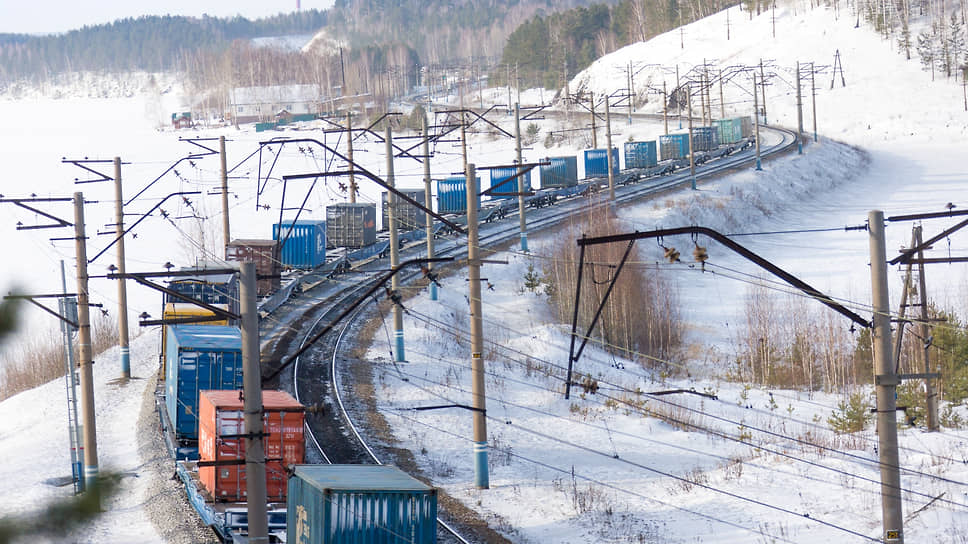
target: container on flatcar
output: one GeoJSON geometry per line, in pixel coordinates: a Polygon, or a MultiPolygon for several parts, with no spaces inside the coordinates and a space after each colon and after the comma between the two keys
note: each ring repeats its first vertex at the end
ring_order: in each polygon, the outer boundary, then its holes
{"type": "Polygon", "coordinates": [[[249,261],[255,262],[257,277],[257,296],[265,296],[279,289],[281,281],[281,264],[279,259],[278,244],[277,240],[237,239],[227,244],[225,250],[226,261],[240,262],[249,261]]]}
{"type": "MultiPolygon", "coordinates": [[[[466,179],[464,175],[446,178],[437,181],[438,204],[437,208],[437,212],[443,214],[461,214],[466,213],[467,203],[466,179]]],[[[480,208],[481,199],[479,193],[476,198],[478,208],[480,208]]],[[[480,187],[480,177],[477,177],[478,187],[480,187]]]]}
{"type": "MultiPolygon", "coordinates": [[[[520,169],[513,167],[494,168],[490,170],[490,176],[491,180],[490,185],[490,195],[492,199],[503,199],[516,198],[516,196],[496,194],[493,193],[518,193],[518,177],[515,177],[520,169]]],[[[531,192],[531,170],[529,170],[521,176],[524,182],[524,192],[531,192]]]]}
{"type": "Polygon", "coordinates": [[[559,188],[576,186],[578,182],[577,173],[577,157],[573,156],[565,157],[551,157],[546,159],[551,165],[544,165],[540,167],[540,185],[542,189],[551,188],[559,188]]]}
{"type": "Polygon", "coordinates": [[[644,168],[648,168],[657,165],[657,149],[655,141],[648,141],[644,142],[628,142],[624,143],[625,169],[644,168]]]}
{"type": "MultiPolygon", "coordinates": [[[[598,177],[604,177],[608,176],[608,159],[606,151],[603,147],[602,149],[594,149],[584,150],[584,158],[585,178],[598,177]]],[[[619,158],[618,147],[611,148],[612,160],[612,174],[618,174],[619,170],[619,158]]]]}
{"type": "Polygon", "coordinates": [[[693,152],[706,151],[710,151],[716,149],[719,145],[719,138],[716,126],[700,126],[692,128],[693,152]]]}
{"type": "Polygon", "coordinates": [[[386,465],[301,465],[296,467],[289,484],[287,523],[288,543],[293,544],[347,544],[361,542],[378,542],[386,544],[398,544],[418,542],[424,544],[436,544],[437,490],[408,475],[395,467],[386,465]]]}
{"type": "MultiPolygon", "coordinates": [[[[305,450],[303,426],[305,418],[305,407],[284,391],[266,390],[262,392],[263,416],[263,444],[266,460],[265,466],[267,499],[272,502],[286,501],[288,480],[287,467],[305,463],[305,450]]],[[[199,460],[203,462],[211,461],[215,462],[245,460],[245,424],[241,391],[231,390],[209,390],[199,392],[199,460]]],[[[246,465],[218,464],[214,466],[199,466],[199,480],[215,501],[224,502],[245,502],[247,497],[246,465]]]]}
{"type": "MultiPolygon", "coordinates": [[[[422,210],[418,208],[398,197],[396,200],[395,217],[399,230],[408,231],[426,227],[426,213],[422,210]]],[[[388,198],[389,192],[384,191],[381,198],[382,220],[382,230],[389,230],[388,204],[388,198]]],[[[396,189],[416,201],[422,205],[426,206],[424,189],[396,189]]]]}
{"type": "Polygon", "coordinates": [[[752,120],[747,116],[734,118],[716,120],[715,124],[721,144],[730,144],[737,143],[750,136],[752,132],[752,120]]]}
{"type": "MultiPolygon", "coordinates": [[[[190,303],[169,302],[165,304],[163,314],[163,320],[187,318],[207,317],[216,315],[212,311],[190,303]]],[[[168,328],[172,325],[162,325],[161,330],[161,352],[162,376],[166,374],[166,361],[168,328]]],[[[201,322],[196,324],[216,325],[227,326],[229,321],[223,319],[201,322]]],[[[228,311],[228,305],[224,304],[212,304],[216,307],[228,311]]]]}
{"type": "Polygon", "coordinates": [[[241,333],[239,328],[213,325],[175,325],[169,327],[166,357],[166,409],[177,440],[194,441],[198,435],[198,414],[199,390],[228,389],[236,390],[242,387],[243,370],[241,348],[241,333]]]}
{"type": "Polygon", "coordinates": [[[280,259],[283,265],[295,268],[308,269],[321,265],[325,262],[326,236],[326,225],[324,220],[300,220],[296,221],[289,221],[273,225],[273,240],[285,240],[280,250],[280,259]]]}
{"type": "Polygon", "coordinates": [[[326,206],[326,240],[329,247],[361,248],[376,242],[375,204],[369,203],[339,203],[326,206]]]}
{"type": "Polygon", "coordinates": [[[664,160],[688,158],[689,154],[689,138],[687,134],[670,134],[658,136],[659,150],[660,160],[664,160]]]}

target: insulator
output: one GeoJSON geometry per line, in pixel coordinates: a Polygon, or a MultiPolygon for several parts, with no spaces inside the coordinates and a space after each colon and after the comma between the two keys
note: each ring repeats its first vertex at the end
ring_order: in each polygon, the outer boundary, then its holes
{"type": "Polygon", "coordinates": [[[698,244],[696,244],[693,251],[693,255],[696,262],[704,263],[708,258],[708,254],[706,248],[702,246],[698,246],[698,244]]]}
{"type": "Polygon", "coordinates": [[[665,248],[664,256],[668,261],[673,263],[679,260],[680,254],[674,247],[665,248]]]}

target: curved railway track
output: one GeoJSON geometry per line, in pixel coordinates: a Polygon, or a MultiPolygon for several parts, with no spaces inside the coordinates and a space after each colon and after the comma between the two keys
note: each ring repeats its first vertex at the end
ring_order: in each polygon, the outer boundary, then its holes
{"type": "MultiPolygon", "coordinates": [[[[373,424],[371,419],[375,412],[369,366],[356,364],[357,357],[340,355],[342,350],[362,347],[353,345],[353,334],[361,327],[357,319],[370,304],[361,304],[344,322],[324,336],[278,377],[278,383],[266,385],[288,390],[301,402],[312,408],[306,419],[308,435],[316,449],[307,449],[307,462],[379,464],[392,447],[368,444],[357,422],[373,424]]],[[[262,323],[269,334],[263,352],[263,361],[279,361],[302,346],[308,338],[358,300],[377,280],[375,271],[386,271],[386,259],[372,261],[353,270],[352,274],[361,274],[363,279],[350,282],[345,275],[318,285],[287,302],[262,323]]],[[[648,179],[616,189],[616,204],[628,204],[690,183],[690,175],[686,172],[648,179]]],[[[591,199],[577,196],[552,206],[528,211],[528,232],[536,232],[559,224],[578,209],[587,209],[591,199]]],[[[518,223],[510,213],[508,218],[481,226],[480,243],[482,247],[497,245],[519,237],[518,223]]],[[[751,163],[755,158],[752,150],[745,150],[696,168],[696,179],[702,179],[717,175],[751,163]]],[[[438,518],[438,535],[440,542],[467,544],[472,541],[458,533],[470,534],[481,529],[477,526],[452,527],[448,521],[438,518]]],[[[786,153],[796,148],[795,132],[776,127],[762,128],[780,136],[780,142],[760,151],[763,157],[786,153]]],[[[444,238],[436,244],[436,255],[459,258],[467,252],[461,238],[444,238]]],[[[400,260],[418,257],[424,250],[424,243],[402,250],[400,260]]],[[[401,271],[399,280],[404,283],[420,275],[418,271],[401,271]]],[[[590,205],[595,207],[611,205],[601,198],[590,205]]],[[[442,507],[442,517],[448,516],[442,507]]]]}

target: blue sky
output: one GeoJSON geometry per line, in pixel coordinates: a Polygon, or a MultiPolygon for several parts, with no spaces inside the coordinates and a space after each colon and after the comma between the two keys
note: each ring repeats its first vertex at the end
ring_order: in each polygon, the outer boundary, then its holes
{"type": "MultiPolygon", "coordinates": [[[[42,33],[63,32],[84,26],[110,22],[117,19],[147,15],[161,15],[165,14],[195,16],[206,14],[213,16],[229,16],[240,15],[250,18],[257,18],[296,10],[297,0],[94,0],[0,0],[0,33],[42,33]]],[[[300,0],[302,9],[326,9],[333,5],[334,0],[300,0]]]]}

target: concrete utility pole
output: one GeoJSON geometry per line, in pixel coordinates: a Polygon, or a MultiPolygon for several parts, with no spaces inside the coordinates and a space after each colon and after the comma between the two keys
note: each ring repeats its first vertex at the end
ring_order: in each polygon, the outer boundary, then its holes
{"type": "MultiPolygon", "coordinates": [[[[356,203],[356,198],[357,190],[354,172],[353,146],[352,119],[351,112],[346,112],[347,138],[347,158],[349,162],[349,181],[350,203],[356,203]]],[[[388,201],[390,196],[388,193],[388,201]]]]}
{"type": "Polygon", "coordinates": [[[597,140],[597,131],[595,109],[595,104],[594,93],[590,91],[590,102],[591,120],[592,142],[592,149],[598,149],[597,140]]]}
{"type": "MultiPolygon", "coordinates": [[[[520,236],[521,251],[528,253],[527,230],[525,208],[525,199],[524,192],[526,191],[524,175],[519,175],[517,179],[519,216],[520,236]]],[[[517,164],[523,164],[520,122],[520,106],[517,102],[514,107],[515,123],[516,155],[517,164]]]]}
{"type": "Polygon", "coordinates": [[[763,115],[763,122],[767,124],[767,111],[765,90],[766,86],[766,82],[764,72],[764,68],[762,59],[760,59],[760,83],[762,96],[761,99],[763,115]]]}
{"type": "Polygon", "coordinates": [[[878,210],[869,211],[868,222],[872,287],[874,368],[877,403],[877,430],[879,446],[884,543],[903,544],[903,524],[896,419],[896,387],[900,382],[893,364],[891,337],[891,322],[888,287],[887,266],[883,212],[878,210]]]}
{"type": "Polygon", "coordinates": [[[691,187],[694,191],[697,189],[695,173],[695,162],[693,142],[692,110],[691,105],[691,92],[689,86],[686,86],[686,91],[688,112],[688,132],[690,175],[691,187]]]}
{"type": "MultiPolygon", "coordinates": [[[[423,143],[423,154],[424,162],[423,166],[424,174],[425,204],[427,209],[432,209],[432,187],[429,142],[429,129],[426,115],[424,115],[422,125],[424,138],[423,143]]],[[[433,218],[428,211],[425,215],[425,223],[427,246],[427,259],[433,259],[435,255],[433,228],[433,218]]],[[[435,302],[438,298],[437,293],[437,284],[432,280],[429,285],[430,299],[435,302]]],[[[429,262],[426,265],[428,271],[433,271],[433,263],[429,262]]]]}
{"type": "Polygon", "coordinates": [[[802,100],[800,74],[800,65],[797,60],[795,73],[796,81],[796,96],[798,125],[797,142],[798,154],[803,154],[803,142],[802,144],[803,136],[803,125],[802,100]]]}
{"type": "Polygon", "coordinates": [[[615,199],[615,193],[613,167],[613,159],[611,151],[612,149],[612,137],[610,121],[610,108],[608,95],[605,95],[606,136],[606,161],[608,173],[607,175],[609,190],[609,201],[614,203],[615,199]]]}
{"type": "Polygon", "coordinates": [[[811,62],[811,80],[812,102],[813,124],[813,137],[815,144],[818,140],[817,125],[816,92],[815,79],[816,68],[815,70],[815,64],[811,62]]]}
{"type": "Polygon", "coordinates": [[[488,450],[486,423],[485,381],[482,353],[483,345],[481,283],[479,250],[476,169],[474,163],[468,163],[465,171],[466,179],[468,246],[468,281],[469,289],[471,360],[472,381],[473,431],[475,466],[475,485],[480,489],[489,489],[489,484],[487,454],[488,450]]]}
{"type": "MultiPolygon", "coordinates": [[[[124,279],[118,281],[118,297],[119,315],[118,319],[119,329],[119,345],[122,380],[129,380],[131,376],[130,369],[130,357],[126,284],[124,279]]],[[[117,267],[119,273],[125,274],[125,253],[124,240],[122,235],[124,231],[123,220],[123,195],[121,173],[121,161],[120,157],[114,157],[114,164],[116,230],[117,238],[117,267]]]]}
{"type": "MultiPolygon", "coordinates": [[[[923,251],[918,251],[918,270],[920,299],[920,334],[922,345],[921,357],[925,374],[932,373],[930,362],[930,350],[931,344],[928,340],[930,336],[928,305],[926,290],[925,269],[923,258],[923,251]]],[[[938,397],[931,377],[925,377],[927,425],[929,431],[934,432],[938,431],[938,397]]],[[[922,226],[915,226],[915,247],[922,247],[922,226]]]]}
{"type": "Polygon", "coordinates": [[[719,88],[721,111],[721,120],[726,118],[725,108],[725,104],[723,88],[723,80],[722,69],[719,72],[719,88]]]}
{"type": "MultiPolygon", "coordinates": [[[[64,336],[65,358],[65,368],[67,384],[69,427],[69,441],[71,448],[72,472],[75,480],[74,485],[75,493],[82,493],[85,489],[85,483],[83,475],[82,458],[83,429],[78,421],[77,394],[78,379],[75,362],[75,355],[73,345],[73,326],[61,319],[61,330],[64,336]]],[[[65,264],[62,259],[60,263],[62,282],[62,290],[65,295],[59,302],[59,308],[62,316],[77,315],[77,301],[66,298],[67,290],[65,264]]]]}
{"type": "Polygon", "coordinates": [[[679,69],[678,64],[676,64],[676,86],[675,91],[677,94],[677,105],[678,127],[681,131],[682,127],[682,116],[681,93],[681,89],[679,69]]]}
{"type": "Polygon", "coordinates": [[[506,78],[507,76],[507,97],[508,111],[510,114],[511,94],[511,85],[510,64],[506,64],[507,73],[506,78]]]}
{"type": "Polygon", "coordinates": [[[667,109],[668,105],[668,101],[667,86],[665,80],[663,82],[663,98],[664,102],[663,107],[663,114],[664,132],[665,136],[669,134],[668,121],[667,109]]]}
{"type": "Polygon", "coordinates": [[[77,268],[78,318],[78,363],[80,367],[81,400],[83,433],[85,490],[95,489],[94,485],[99,473],[96,433],[91,335],[89,310],[88,279],[83,193],[75,191],[73,198],[75,221],[75,244],[77,268]]]}
{"type": "MultiPolygon", "coordinates": [[[[229,208],[228,189],[228,179],[227,160],[225,140],[225,136],[219,136],[221,184],[221,198],[222,212],[223,234],[223,258],[225,258],[227,248],[231,241],[229,208]]],[[[120,278],[119,283],[123,284],[125,280],[120,278]]],[[[123,274],[123,270],[119,271],[123,274]]]]}
{"type": "Polygon", "coordinates": [[[633,63],[629,62],[628,69],[628,87],[629,91],[628,118],[628,124],[631,125],[632,123],[632,116],[634,105],[634,96],[635,98],[633,79],[632,68],[632,64],[633,63]]]}
{"type": "MultiPolygon", "coordinates": [[[[387,213],[389,225],[390,259],[391,268],[395,269],[399,264],[399,249],[396,214],[397,196],[391,191],[387,192],[387,213]]],[[[405,362],[403,319],[402,308],[400,304],[394,304],[394,329],[395,347],[394,354],[396,362],[405,362]]],[[[386,179],[387,187],[395,188],[392,139],[392,130],[388,121],[385,132],[385,148],[387,164],[387,175],[386,179]]],[[[391,291],[395,294],[399,294],[399,281],[398,276],[394,275],[391,280],[391,291]]]]}
{"type": "Polygon", "coordinates": [[[243,399],[245,434],[245,460],[248,525],[248,542],[256,544],[268,544],[266,472],[265,466],[266,460],[262,436],[264,410],[262,396],[259,331],[256,295],[257,291],[256,282],[257,277],[255,263],[247,261],[240,265],[240,303],[243,370],[243,399]]]}
{"type": "Polygon", "coordinates": [[[755,136],[755,151],[756,161],[755,170],[760,171],[762,170],[760,155],[760,151],[759,110],[757,98],[757,91],[756,74],[754,70],[753,75],[753,86],[754,108],[755,136]]]}

